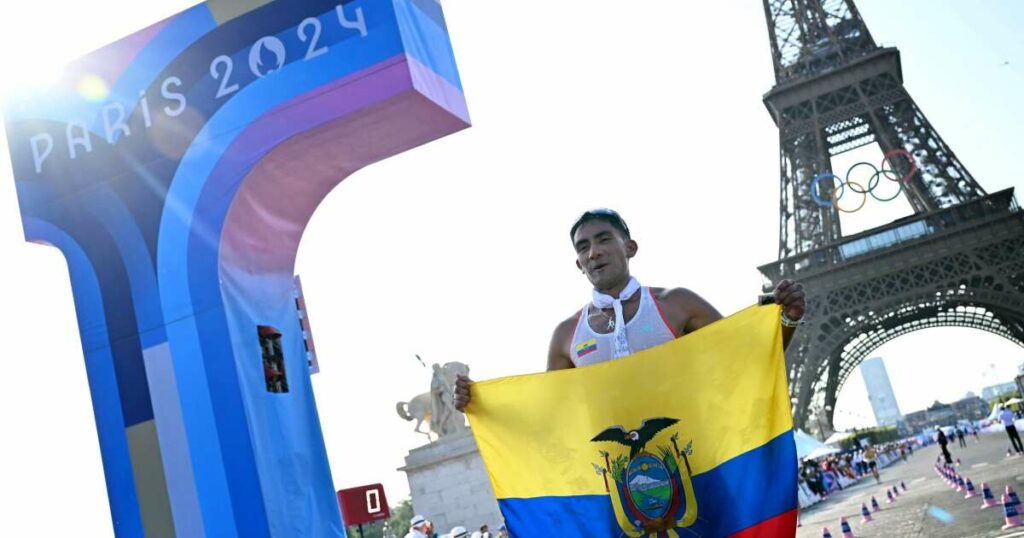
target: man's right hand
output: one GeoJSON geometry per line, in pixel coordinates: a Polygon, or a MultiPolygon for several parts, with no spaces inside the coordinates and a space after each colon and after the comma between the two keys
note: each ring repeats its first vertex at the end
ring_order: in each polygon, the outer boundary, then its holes
{"type": "Polygon", "coordinates": [[[465,408],[471,401],[470,389],[472,382],[468,377],[457,373],[454,390],[454,403],[457,410],[463,412],[465,408]]]}

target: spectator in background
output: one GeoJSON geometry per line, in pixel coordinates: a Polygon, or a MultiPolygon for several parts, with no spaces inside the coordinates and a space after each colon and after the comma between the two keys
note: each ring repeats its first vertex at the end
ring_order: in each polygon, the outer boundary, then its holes
{"type": "Polygon", "coordinates": [[[866,475],[866,469],[862,451],[858,450],[854,456],[854,463],[858,477],[866,475]]]}
{"type": "Polygon", "coordinates": [[[432,534],[427,534],[430,527],[426,519],[421,515],[415,515],[410,521],[410,531],[405,536],[405,538],[432,538],[432,534]]]}
{"type": "Polygon", "coordinates": [[[509,533],[506,526],[503,523],[498,529],[498,533],[497,537],[500,538],[509,538],[509,533]]]}
{"type": "Polygon", "coordinates": [[[959,444],[960,448],[966,448],[967,446],[965,439],[965,434],[962,428],[958,427],[955,432],[958,439],[959,444]]]}
{"type": "Polygon", "coordinates": [[[1011,410],[1001,405],[1001,410],[998,416],[1003,423],[1008,436],[1014,449],[1018,455],[1024,454],[1024,445],[1021,440],[1019,433],[1015,427],[1014,414],[1011,410]]]}
{"type": "Polygon", "coordinates": [[[457,526],[452,528],[449,534],[444,538],[467,538],[468,534],[467,529],[462,526],[457,526]]]}
{"type": "Polygon", "coordinates": [[[485,524],[480,527],[479,531],[475,531],[472,535],[472,538],[490,538],[490,535],[488,525],[485,524]]]}
{"type": "Polygon", "coordinates": [[[848,478],[853,480],[856,476],[853,467],[852,460],[853,458],[851,454],[848,453],[844,455],[843,460],[843,474],[848,478]]]}
{"type": "Polygon", "coordinates": [[[820,497],[824,497],[826,493],[823,487],[820,476],[820,471],[816,464],[812,461],[808,460],[804,464],[802,472],[804,479],[812,493],[820,497]]]}
{"type": "Polygon", "coordinates": [[[946,464],[951,464],[953,463],[951,455],[948,450],[947,446],[948,444],[948,440],[943,430],[937,426],[935,427],[938,432],[936,440],[940,446],[942,454],[946,464]]]}

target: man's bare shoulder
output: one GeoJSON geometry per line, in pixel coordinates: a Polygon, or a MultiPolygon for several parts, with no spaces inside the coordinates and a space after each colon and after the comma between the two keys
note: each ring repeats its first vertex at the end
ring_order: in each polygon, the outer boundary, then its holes
{"type": "Polygon", "coordinates": [[[574,331],[582,311],[577,311],[569,317],[558,323],[554,331],[555,335],[569,336],[574,331]]]}
{"type": "Polygon", "coordinates": [[[547,367],[547,371],[565,369],[574,367],[570,355],[569,349],[571,345],[570,341],[573,337],[578,316],[578,314],[569,317],[558,324],[553,332],[549,348],[547,367]]]}
{"type": "Polygon", "coordinates": [[[651,291],[664,310],[665,314],[669,321],[675,328],[678,334],[687,334],[722,318],[721,314],[709,303],[702,297],[692,290],[680,287],[676,288],[652,288],[651,291]]]}
{"type": "Polygon", "coordinates": [[[650,287],[652,293],[661,303],[676,306],[686,306],[705,302],[698,294],[687,288],[679,287],[672,288],[650,287]]]}

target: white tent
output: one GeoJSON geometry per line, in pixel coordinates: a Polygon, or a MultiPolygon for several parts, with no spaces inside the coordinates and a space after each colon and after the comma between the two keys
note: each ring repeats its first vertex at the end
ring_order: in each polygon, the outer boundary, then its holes
{"type": "Polygon", "coordinates": [[[852,437],[856,434],[848,432],[834,432],[825,442],[825,444],[832,445],[837,445],[843,441],[852,437]]]}
{"type": "Polygon", "coordinates": [[[998,416],[1000,412],[1000,408],[1004,406],[1011,405],[1019,404],[1024,402],[1021,398],[1012,398],[1000,404],[993,405],[991,412],[987,419],[987,420],[992,421],[998,420],[998,416]]]}
{"type": "Polygon", "coordinates": [[[802,459],[809,458],[814,458],[834,453],[839,451],[824,444],[805,432],[796,429],[794,436],[798,458],[802,459]],[[811,455],[816,453],[818,455],[811,455]]]}
{"type": "Polygon", "coordinates": [[[828,446],[823,446],[818,448],[817,448],[807,455],[807,459],[814,459],[825,456],[833,454],[840,452],[840,450],[836,448],[828,446]]]}

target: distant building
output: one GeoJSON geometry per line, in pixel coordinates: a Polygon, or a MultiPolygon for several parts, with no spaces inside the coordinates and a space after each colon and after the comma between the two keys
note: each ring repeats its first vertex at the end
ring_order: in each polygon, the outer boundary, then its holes
{"type": "Polygon", "coordinates": [[[1015,378],[1015,384],[1016,382],[1018,392],[1024,397],[1024,362],[1018,368],[1018,374],[1015,378]]]}
{"type": "Polygon", "coordinates": [[[989,411],[989,406],[987,402],[975,396],[976,397],[966,398],[950,404],[955,412],[958,420],[966,420],[975,421],[987,418],[989,411]]]}
{"type": "Polygon", "coordinates": [[[883,361],[879,356],[862,362],[860,366],[877,424],[881,426],[888,426],[897,425],[902,417],[883,361]]]}
{"type": "Polygon", "coordinates": [[[1017,384],[1013,381],[986,387],[982,390],[982,398],[987,401],[1017,391],[1017,384]]]}
{"type": "Polygon", "coordinates": [[[904,416],[904,420],[907,428],[914,433],[929,429],[933,426],[928,419],[928,410],[921,410],[915,412],[909,413],[904,416]]]}
{"type": "Polygon", "coordinates": [[[936,401],[927,409],[910,413],[903,417],[906,427],[912,432],[919,432],[925,430],[931,430],[937,426],[942,427],[955,425],[959,420],[977,421],[986,418],[989,412],[989,405],[982,399],[974,397],[959,400],[950,404],[943,403],[936,401]]]}
{"type": "Polygon", "coordinates": [[[937,401],[927,409],[929,420],[933,422],[933,425],[942,426],[952,425],[958,419],[954,408],[952,405],[943,403],[937,401]]]}

